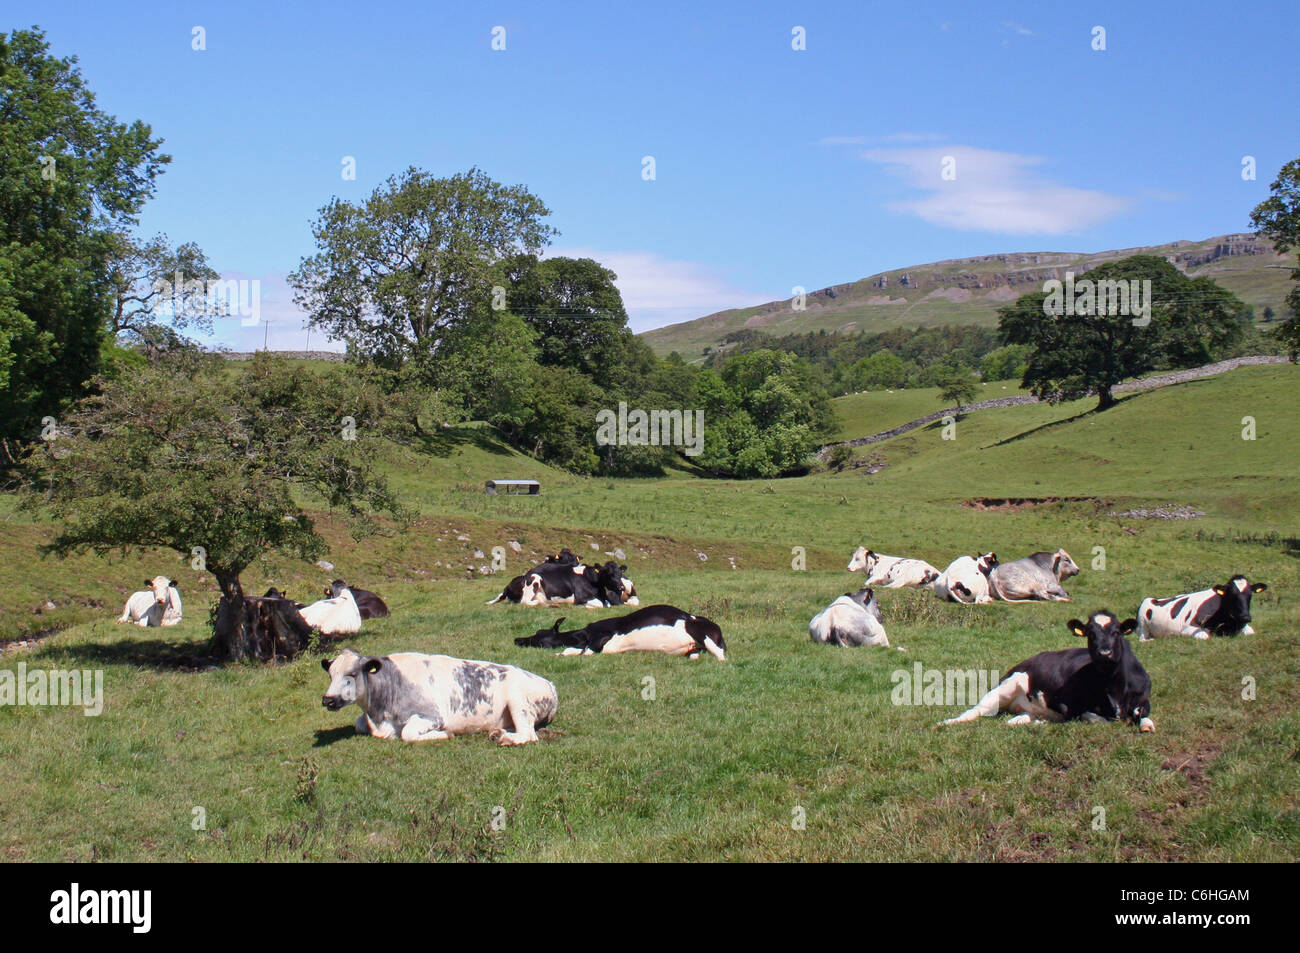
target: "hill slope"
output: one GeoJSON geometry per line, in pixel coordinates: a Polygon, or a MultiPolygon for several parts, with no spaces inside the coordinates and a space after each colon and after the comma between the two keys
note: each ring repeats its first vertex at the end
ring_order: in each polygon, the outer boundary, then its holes
{"type": "Polygon", "coordinates": [[[726,334],[745,328],[756,328],[773,335],[822,330],[879,332],[893,327],[943,324],[995,324],[997,308],[1072,270],[1076,275],[1113,260],[1140,254],[1163,256],[1189,275],[1214,279],[1261,312],[1266,305],[1279,311],[1290,286],[1288,257],[1276,253],[1271,243],[1250,234],[1229,234],[1195,242],[1177,241],[1162,245],[1084,253],[1039,252],[992,255],[948,260],[875,274],[851,283],[832,286],[807,294],[806,309],[795,313],[788,298],[745,309],[729,310],[647,332],[642,337],[660,355],[676,350],[688,359],[699,357],[706,348],[718,344],[726,334]]]}

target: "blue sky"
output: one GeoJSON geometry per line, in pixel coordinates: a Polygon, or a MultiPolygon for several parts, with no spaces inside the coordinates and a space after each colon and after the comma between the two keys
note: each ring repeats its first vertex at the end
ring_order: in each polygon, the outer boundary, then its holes
{"type": "MultiPolygon", "coordinates": [[[[1102,250],[1249,230],[1248,216],[1283,163],[1300,155],[1294,3],[734,3],[71,3],[6,2],[0,30],[41,25],[57,55],[75,55],[101,107],[123,119],[148,121],[174,158],[142,220],[141,231],[199,243],[223,275],[261,280],[271,346],[301,348],[308,339],[282,280],[313,247],[309,223],[331,196],[360,200],[388,176],[412,164],[443,176],[477,166],[502,183],[524,183],[553,209],[554,253],[591,255],[614,269],[637,330],[860,278],[876,272],[946,258],[1029,250],[1102,250]],[[356,181],[341,179],[343,156],[356,157],[356,181]],[[1241,178],[1243,156],[1257,160],[1256,181],[1241,178]],[[654,156],[656,180],[642,180],[642,158],[654,156]],[[807,49],[792,50],[793,28],[804,27],[807,49]],[[491,49],[495,26],[505,27],[505,51],[491,49]],[[940,176],[944,156],[955,159],[955,180],[940,176]],[[195,26],[205,30],[206,50],[191,49],[195,26]],[[1092,49],[1096,26],[1105,27],[1105,51],[1092,49]]],[[[214,340],[239,349],[260,346],[266,330],[225,321],[214,340]]]]}

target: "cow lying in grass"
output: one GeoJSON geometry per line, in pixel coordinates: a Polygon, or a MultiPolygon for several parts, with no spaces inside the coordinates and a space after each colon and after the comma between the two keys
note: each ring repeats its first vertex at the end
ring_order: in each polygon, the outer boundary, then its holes
{"type": "Polygon", "coordinates": [[[1238,634],[1254,634],[1251,622],[1251,598],[1253,594],[1267,589],[1267,583],[1251,584],[1245,575],[1236,575],[1224,584],[1193,593],[1159,599],[1147,598],[1140,605],[1138,616],[1138,631],[1141,642],[1162,636],[1188,636],[1204,640],[1213,635],[1234,636],[1238,634]]]}
{"type": "Polygon", "coordinates": [[[877,585],[887,588],[898,588],[929,585],[942,574],[924,560],[873,553],[864,547],[859,547],[853,554],[847,568],[851,572],[862,570],[868,574],[863,586],[877,585]]]}
{"type": "Polygon", "coordinates": [[[889,647],[890,643],[882,623],[878,602],[875,598],[872,589],[865,587],[853,594],[846,593],[811,619],[809,630],[811,639],[816,642],[852,647],[863,646],[880,646],[889,647]]]}
{"type": "Polygon", "coordinates": [[[527,647],[562,648],[561,655],[615,654],[636,651],[650,651],[673,655],[687,655],[694,661],[706,650],[720,661],[725,661],[725,643],[719,626],[708,619],[694,615],[669,605],[653,605],[623,616],[596,621],[576,630],[561,632],[562,617],[549,629],[538,630],[533,636],[515,638],[516,645],[527,647]]]}
{"type": "Polygon", "coordinates": [[[555,686],[544,678],[514,666],[419,653],[397,653],[382,657],[366,657],[348,648],[337,659],[321,661],[331,680],[321,704],[332,712],[357,703],[364,713],[355,722],[356,732],[378,738],[400,737],[404,741],[443,740],[458,734],[486,732],[501,745],[521,745],[538,740],[537,730],[551,722],[559,705],[555,686]]]}
{"type": "Polygon", "coordinates": [[[1088,639],[1088,647],[1042,652],[1013,667],[976,705],[960,715],[942,722],[943,726],[1008,712],[1013,714],[1006,724],[1082,719],[1088,721],[1119,720],[1137,724],[1143,733],[1156,730],[1150,715],[1151,680],[1124,637],[1137,627],[1134,618],[1120,622],[1110,613],[1104,610],[1093,613],[1087,623],[1071,619],[1066,625],[1074,635],[1088,639]]]}
{"type": "Polygon", "coordinates": [[[939,577],[931,583],[931,588],[940,599],[967,604],[980,604],[993,602],[993,597],[990,589],[989,576],[998,565],[996,553],[989,552],[981,556],[961,556],[954,560],[939,577]]]}
{"type": "Polygon", "coordinates": [[[1045,601],[1069,601],[1069,595],[1060,585],[1064,580],[1079,573],[1079,568],[1064,549],[1058,549],[1055,553],[1042,551],[1021,559],[996,565],[989,574],[988,578],[992,594],[1003,601],[1012,602],[1045,601]]]}
{"type": "Polygon", "coordinates": [[[375,593],[371,591],[349,586],[341,579],[336,579],[323,591],[326,598],[339,598],[345,589],[350,591],[357,605],[361,620],[389,617],[390,613],[386,603],[375,593]]]}
{"type": "Polygon", "coordinates": [[[126,601],[123,612],[117,621],[121,623],[130,622],[144,627],[173,626],[182,621],[182,605],[178,590],[168,578],[162,575],[144,581],[146,589],[133,593],[126,601]]]}
{"type": "Polygon", "coordinates": [[[298,610],[308,625],[326,635],[356,634],[360,630],[362,619],[359,608],[350,590],[344,585],[336,596],[319,600],[298,610]]]}

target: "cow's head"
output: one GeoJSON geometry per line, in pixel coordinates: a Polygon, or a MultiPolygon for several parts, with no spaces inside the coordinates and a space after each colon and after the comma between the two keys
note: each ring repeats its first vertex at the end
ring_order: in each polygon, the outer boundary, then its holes
{"type": "Polygon", "coordinates": [[[344,592],[348,590],[347,584],[341,579],[336,579],[328,586],[324,590],[323,594],[325,598],[336,598],[342,596],[344,592]]]}
{"type": "Polygon", "coordinates": [[[562,565],[575,565],[579,563],[578,557],[567,548],[563,548],[558,555],[548,555],[545,561],[548,563],[554,563],[562,565]]]}
{"type": "Polygon", "coordinates": [[[855,593],[846,593],[844,595],[860,605],[864,608],[868,607],[874,598],[874,593],[872,589],[865,586],[855,593]]]}
{"type": "Polygon", "coordinates": [[[626,565],[620,565],[611,560],[596,569],[595,583],[605,601],[620,604],[625,601],[627,594],[623,573],[626,569],[626,565]]]}
{"type": "Polygon", "coordinates": [[[1107,610],[1093,612],[1086,623],[1076,619],[1069,620],[1067,627],[1075,636],[1087,639],[1090,657],[1099,667],[1109,670],[1118,664],[1127,650],[1127,644],[1124,637],[1135,630],[1138,621],[1131,618],[1121,622],[1107,610]]]}
{"type": "Polygon", "coordinates": [[[852,572],[862,570],[870,574],[873,570],[877,562],[879,557],[871,551],[863,547],[859,547],[854,553],[847,567],[848,571],[852,572]]]}
{"type": "Polygon", "coordinates": [[[998,558],[995,553],[991,552],[985,554],[972,557],[975,560],[977,568],[984,576],[988,577],[991,573],[999,564],[998,558]]]}
{"type": "Polygon", "coordinates": [[[1064,549],[1058,549],[1052,558],[1052,571],[1056,578],[1060,581],[1078,574],[1081,570],[1064,549]]]}
{"type": "Polygon", "coordinates": [[[940,577],[941,573],[933,569],[928,569],[923,574],[921,582],[922,585],[931,585],[940,577]]]}
{"type": "Polygon", "coordinates": [[[380,658],[363,656],[351,649],[345,649],[336,660],[322,659],[322,667],[330,676],[330,685],[322,700],[323,707],[335,712],[349,704],[363,702],[366,692],[366,677],[379,672],[384,663],[380,658]]]}
{"type": "Polygon", "coordinates": [[[156,604],[162,606],[167,605],[168,595],[168,591],[172,584],[171,580],[167,577],[159,575],[153,578],[144,580],[144,585],[152,591],[156,604]]]}
{"type": "Polygon", "coordinates": [[[1220,599],[1219,609],[1212,615],[1210,625],[1215,635],[1236,635],[1251,622],[1251,599],[1253,594],[1268,589],[1267,584],[1261,583],[1251,584],[1245,575],[1234,575],[1227,584],[1213,586],[1213,591],[1220,599]]]}

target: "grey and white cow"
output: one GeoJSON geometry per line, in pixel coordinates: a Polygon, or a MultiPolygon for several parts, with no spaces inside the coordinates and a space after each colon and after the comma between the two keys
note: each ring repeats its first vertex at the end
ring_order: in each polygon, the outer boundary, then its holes
{"type": "Polygon", "coordinates": [[[845,593],[812,619],[809,626],[810,638],[816,642],[852,647],[865,646],[890,646],[881,618],[879,604],[870,588],[864,587],[856,593],[845,593]]]}
{"type": "Polygon", "coordinates": [[[1059,584],[1065,579],[1078,574],[1080,569],[1064,549],[1059,549],[1053,553],[1044,551],[1034,553],[1027,557],[998,565],[989,573],[990,588],[994,596],[1008,602],[1049,601],[1069,601],[1069,595],[1059,584]]]}
{"type": "Polygon", "coordinates": [[[379,738],[399,737],[404,741],[443,740],[458,734],[486,732],[501,745],[521,745],[538,740],[537,729],[550,723],[559,705],[555,686],[547,680],[524,669],[490,662],[408,652],[379,657],[364,656],[352,649],[345,649],[337,659],[321,661],[331,680],[321,704],[333,712],[355,702],[364,712],[355,722],[356,732],[379,738]]]}
{"type": "Polygon", "coordinates": [[[867,573],[864,586],[880,585],[886,588],[898,588],[930,585],[941,575],[938,570],[923,560],[875,553],[863,547],[857,547],[846,569],[851,572],[862,570],[867,573]]]}

